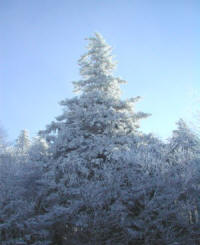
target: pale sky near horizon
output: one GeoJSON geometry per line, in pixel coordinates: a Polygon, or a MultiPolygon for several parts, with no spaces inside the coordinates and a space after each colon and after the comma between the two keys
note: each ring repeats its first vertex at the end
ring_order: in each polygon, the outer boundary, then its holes
{"type": "Polygon", "coordinates": [[[58,104],[60,100],[74,96],[71,82],[80,78],[77,61],[86,50],[87,42],[85,38],[92,35],[96,31],[100,32],[108,43],[113,47],[113,54],[118,62],[116,74],[128,81],[127,85],[122,85],[123,98],[142,96],[142,100],[135,109],[153,114],[141,124],[143,132],[151,132],[163,138],[168,138],[175,127],[175,123],[181,116],[189,121],[194,109],[194,94],[198,96],[200,89],[200,0],[194,0],[75,0],[71,1],[67,0],[0,0],[0,6],[0,121],[7,132],[9,140],[14,140],[24,128],[28,129],[31,136],[35,136],[38,130],[44,129],[47,124],[60,114],[62,109],[58,104]]]}

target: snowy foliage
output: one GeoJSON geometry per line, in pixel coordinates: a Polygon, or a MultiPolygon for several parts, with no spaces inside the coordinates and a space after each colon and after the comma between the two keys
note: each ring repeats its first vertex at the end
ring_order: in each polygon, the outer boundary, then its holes
{"type": "Polygon", "coordinates": [[[63,113],[34,139],[30,141],[27,131],[22,131],[15,146],[11,147],[0,144],[0,240],[2,245],[14,245],[18,244],[37,245],[80,245],[84,244],[107,245],[155,245],[159,244],[168,245],[176,243],[184,245],[192,245],[199,244],[200,236],[200,200],[199,196],[200,188],[200,145],[198,137],[192,133],[188,126],[181,119],[168,144],[166,144],[151,134],[146,135],[139,131],[139,120],[150,116],[142,112],[136,112],[134,107],[140,97],[124,100],[120,96],[120,86],[126,81],[112,75],[116,64],[113,60],[110,47],[99,33],[95,33],[94,37],[88,38],[88,50],[79,60],[80,72],[82,80],[74,82],[75,92],[79,93],[75,98],[62,100],[60,104],[63,106],[63,113]]]}

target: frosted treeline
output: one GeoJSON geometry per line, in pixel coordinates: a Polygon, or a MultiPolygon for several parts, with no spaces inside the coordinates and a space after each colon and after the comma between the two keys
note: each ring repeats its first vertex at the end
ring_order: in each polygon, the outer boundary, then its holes
{"type": "Polygon", "coordinates": [[[0,244],[5,245],[120,245],[195,245],[200,243],[200,140],[191,130],[181,118],[177,123],[177,129],[173,131],[172,136],[167,142],[163,142],[152,134],[144,134],[139,128],[139,122],[149,116],[146,112],[135,112],[135,105],[140,97],[122,100],[120,96],[120,85],[127,82],[112,74],[116,64],[111,54],[112,48],[108,45],[100,34],[96,33],[88,41],[87,52],[79,59],[80,72],[82,80],[74,82],[74,89],[77,94],[74,98],[61,101],[63,113],[47,126],[45,130],[40,131],[36,138],[30,139],[27,130],[23,130],[16,141],[15,145],[8,145],[0,134],[0,244]]]}

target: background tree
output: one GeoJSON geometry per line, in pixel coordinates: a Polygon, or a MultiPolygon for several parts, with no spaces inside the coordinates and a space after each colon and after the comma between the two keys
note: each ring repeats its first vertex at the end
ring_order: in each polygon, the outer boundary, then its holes
{"type": "Polygon", "coordinates": [[[22,130],[18,138],[17,137],[15,148],[16,148],[16,152],[20,154],[25,154],[27,153],[30,146],[31,142],[29,138],[29,134],[27,130],[25,129],[23,130],[22,130]]]}
{"type": "Polygon", "coordinates": [[[182,118],[177,123],[177,129],[173,131],[172,136],[169,141],[168,147],[167,154],[168,161],[174,164],[179,162],[181,164],[190,164],[191,160],[193,160],[196,156],[200,154],[200,141],[198,137],[187,125],[182,118]]]}

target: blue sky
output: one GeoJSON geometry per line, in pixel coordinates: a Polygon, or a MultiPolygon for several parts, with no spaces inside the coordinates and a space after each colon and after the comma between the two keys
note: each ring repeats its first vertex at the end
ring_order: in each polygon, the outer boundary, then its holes
{"type": "Polygon", "coordinates": [[[136,109],[153,114],[150,118],[145,120],[141,125],[144,132],[152,132],[163,138],[168,138],[175,127],[175,122],[181,117],[189,119],[193,105],[193,93],[197,94],[200,89],[200,75],[199,71],[200,63],[200,0],[168,0],[164,1],[154,0],[60,0],[0,0],[0,7],[0,87],[0,121],[7,132],[10,140],[14,140],[18,135],[21,129],[27,128],[32,136],[36,135],[37,131],[43,128],[62,112],[58,103],[61,99],[74,97],[71,81],[80,79],[77,61],[86,50],[87,43],[85,39],[96,31],[100,32],[109,44],[113,46],[113,53],[119,63],[115,74],[120,76],[128,81],[127,85],[122,85],[123,98],[139,96],[143,97],[142,101],[138,103],[136,109]]]}

